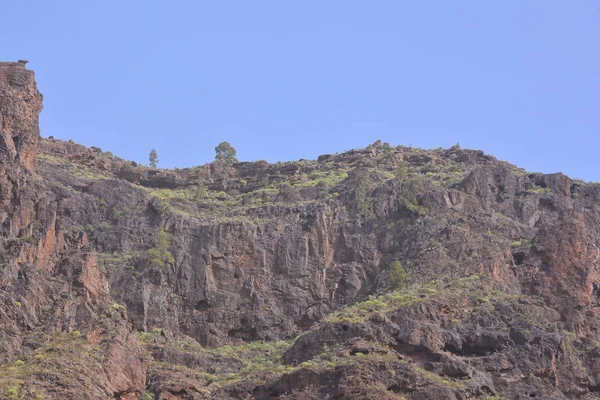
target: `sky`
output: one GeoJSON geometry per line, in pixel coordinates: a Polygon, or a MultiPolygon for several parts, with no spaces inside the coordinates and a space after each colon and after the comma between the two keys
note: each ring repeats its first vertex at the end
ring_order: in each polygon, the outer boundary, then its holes
{"type": "Polygon", "coordinates": [[[118,0],[92,1],[70,0],[22,0],[3,3],[0,60],[28,59],[45,99],[41,118],[42,135],[98,146],[121,157],[145,163],[152,147],[158,152],[161,167],[188,167],[213,161],[215,145],[228,140],[237,150],[239,160],[287,161],[363,147],[379,139],[390,144],[430,148],[455,145],[479,149],[531,171],[551,173],[560,171],[580,179],[600,182],[600,2],[596,0],[413,1],[393,0],[267,0],[118,0]]]}

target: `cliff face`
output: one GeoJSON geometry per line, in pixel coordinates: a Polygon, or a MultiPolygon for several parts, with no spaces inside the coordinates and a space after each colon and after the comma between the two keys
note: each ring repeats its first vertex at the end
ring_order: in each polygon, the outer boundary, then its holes
{"type": "Polygon", "coordinates": [[[90,398],[102,398],[129,393],[144,385],[148,362],[131,331],[125,314],[111,306],[108,281],[103,271],[99,269],[94,251],[88,246],[85,236],[71,229],[68,220],[71,205],[68,197],[54,191],[36,171],[36,160],[40,138],[38,123],[42,97],[35,84],[33,72],[26,69],[23,63],[0,63],[0,221],[1,225],[0,260],[0,362],[4,364],[0,377],[0,397],[7,398],[81,398],[80,393],[89,393],[90,398]],[[5,364],[17,360],[18,368],[5,364]],[[80,330],[87,332],[87,338],[80,337],[80,330]]]}
{"type": "Polygon", "coordinates": [[[2,208],[0,218],[3,228],[17,232],[29,223],[26,214],[18,211],[22,208],[28,208],[27,199],[17,195],[20,188],[35,171],[35,159],[40,139],[38,124],[38,116],[42,108],[42,95],[38,92],[34,79],[33,72],[27,70],[22,63],[0,63],[0,163],[0,181],[2,189],[0,193],[0,204],[2,208]]]}
{"type": "Polygon", "coordinates": [[[376,143],[364,149],[289,163],[217,163],[181,170],[156,170],[117,158],[99,149],[51,139],[40,139],[37,124],[42,102],[31,73],[21,64],[0,64],[0,107],[2,124],[0,156],[1,245],[0,294],[0,396],[16,389],[15,398],[83,398],[155,398],[165,399],[228,398],[376,398],[381,399],[542,398],[546,399],[593,398],[600,389],[600,359],[598,321],[600,186],[573,180],[561,174],[531,174],[478,151],[457,148],[426,150],[376,143]],[[395,260],[401,261],[407,281],[390,278],[395,260]]]}

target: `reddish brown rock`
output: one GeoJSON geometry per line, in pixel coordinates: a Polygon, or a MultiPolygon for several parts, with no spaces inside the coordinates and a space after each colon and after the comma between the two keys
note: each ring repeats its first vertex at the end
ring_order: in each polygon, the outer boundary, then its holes
{"type": "Polygon", "coordinates": [[[10,165],[12,170],[18,170],[20,164],[31,172],[35,172],[35,163],[38,145],[40,139],[39,128],[39,114],[42,109],[42,96],[38,91],[33,72],[26,69],[24,63],[10,63],[0,62],[0,144],[2,161],[10,165]]]}

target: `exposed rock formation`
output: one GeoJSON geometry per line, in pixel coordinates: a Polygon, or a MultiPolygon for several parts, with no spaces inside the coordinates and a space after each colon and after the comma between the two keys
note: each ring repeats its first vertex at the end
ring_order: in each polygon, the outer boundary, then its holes
{"type": "Polygon", "coordinates": [[[1,102],[0,117],[2,148],[1,156],[4,164],[9,164],[13,167],[9,171],[13,171],[20,163],[33,173],[35,169],[35,159],[40,138],[38,117],[42,107],[42,97],[37,89],[33,72],[26,69],[24,63],[0,63],[0,90],[1,102]]]}
{"type": "Polygon", "coordinates": [[[598,329],[600,214],[600,186],[573,180],[561,174],[531,174],[479,151],[459,149],[422,150],[377,142],[363,149],[290,163],[216,163],[180,170],[154,170],[75,143],[40,138],[37,125],[42,100],[24,63],[0,63],[0,119],[2,123],[0,157],[0,225],[0,396],[15,398],[111,398],[178,399],[317,398],[392,399],[538,398],[543,399],[593,398],[600,393],[600,340],[598,329]],[[388,276],[392,261],[399,260],[406,270],[408,285],[395,291],[388,276]],[[158,240],[161,231],[167,232],[167,247],[158,240]]]}
{"type": "Polygon", "coordinates": [[[38,123],[42,97],[37,90],[33,74],[21,63],[0,63],[0,219],[1,226],[0,245],[0,362],[14,361],[26,352],[32,357],[34,352],[39,364],[17,369],[10,367],[0,374],[0,396],[15,398],[81,398],[81,393],[89,393],[90,398],[104,398],[142,392],[148,363],[130,330],[126,316],[111,306],[108,281],[105,272],[99,269],[95,253],[87,244],[85,233],[74,232],[67,222],[71,207],[69,198],[62,193],[53,191],[36,172],[36,158],[40,137],[38,123]],[[87,340],[79,338],[79,329],[87,333],[87,340]],[[82,352],[90,344],[88,360],[82,352]],[[78,345],[68,336],[77,333],[78,345]],[[43,377],[38,380],[31,376],[43,377]]]}

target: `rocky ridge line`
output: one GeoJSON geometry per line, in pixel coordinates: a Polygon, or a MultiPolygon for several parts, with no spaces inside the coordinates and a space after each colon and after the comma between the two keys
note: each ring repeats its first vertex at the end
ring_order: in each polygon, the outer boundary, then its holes
{"type": "Polygon", "coordinates": [[[0,63],[0,169],[1,235],[0,256],[0,396],[11,398],[97,398],[217,399],[280,398],[464,399],[468,398],[545,399],[595,398],[600,388],[598,332],[600,185],[573,180],[561,174],[531,174],[479,151],[458,148],[427,150],[376,143],[364,149],[288,163],[237,163],[230,167],[219,163],[181,170],[154,170],[75,143],[39,138],[38,117],[42,102],[32,74],[22,63],[0,63]],[[389,277],[394,260],[401,261],[408,279],[397,291],[389,277]],[[166,250],[158,241],[163,232],[167,238],[166,250]]]}

